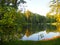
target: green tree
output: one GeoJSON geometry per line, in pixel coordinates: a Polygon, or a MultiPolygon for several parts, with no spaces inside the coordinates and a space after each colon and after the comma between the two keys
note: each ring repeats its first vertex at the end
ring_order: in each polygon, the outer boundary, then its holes
{"type": "Polygon", "coordinates": [[[16,0],[0,0],[0,36],[1,42],[6,41],[8,41],[12,39],[14,40],[16,37],[17,39],[20,34],[20,32],[22,29],[21,30],[22,24],[24,24],[25,23],[24,14],[20,13],[17,11],[16,11],[18,7],[19,4],[22,3],[27,3],[23,0],[18,0],[20,1],[16,0]],[[23,22],[23,20],[24,20],[24,21],[23,22]]]}
{"type": "Polygon", "coordinates": [[[22,26],[25,22],[24,17],[22,13],[17,12],[15,8],[8,6],[4,7],[0,7],[0,16],[1,14],[0,23],[0,36],[1,42],[4,41],[14,40],[15,39],[20,37],[20,33],[22,29],[23,28],[21,28],[22,26]],[[24,21],[23,22],[23,20],[24,20],[24,21]]]}
{"type": "Polygon", "coordinates": [[[13,7],[17,9],[20,3],[24,3],[23,4],[27,2],[23,0],[0,0],[0,5],[3,6],[4,6],[4,5],[13,7]]]}

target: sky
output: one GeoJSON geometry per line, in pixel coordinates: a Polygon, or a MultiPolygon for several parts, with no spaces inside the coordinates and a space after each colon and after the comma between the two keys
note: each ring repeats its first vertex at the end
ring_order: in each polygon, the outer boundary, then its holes
{"type": "Polygon", "coordinates": [[[26,9],[31,11],[31,12],[35,13],[46,16],[46,15],[49,11],[50,9],[49,4],[50,0],[24,0],[27,2],[26,5],[27,6],[26,9]]]}

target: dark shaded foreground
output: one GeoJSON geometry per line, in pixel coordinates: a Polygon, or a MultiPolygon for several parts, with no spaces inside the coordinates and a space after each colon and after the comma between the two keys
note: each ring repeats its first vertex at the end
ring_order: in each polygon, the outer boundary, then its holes
{"type": "Polygon", "coordinates": [[[23,41],[19,40],[18,42],[18,40],[7,42],[1,43],[1,45],[60,45],[60,37],[56,38],[52,40],[47,40],[43,41],[45,40],[41,41],[23,41]]]}

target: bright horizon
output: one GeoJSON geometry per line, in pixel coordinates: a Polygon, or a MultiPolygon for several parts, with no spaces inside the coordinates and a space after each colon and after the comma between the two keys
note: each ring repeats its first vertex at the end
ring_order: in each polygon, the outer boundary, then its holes
{"type": "Polygon", "coordinates": [[[25,10],[30,10],[31,12],[36,13],[41,15],[46,16],[46,15],[50,10],[49,4],[50,0],[24,0],[27,2],[26,5],[28,7],[24,7],[27,9],[25,10]]]}

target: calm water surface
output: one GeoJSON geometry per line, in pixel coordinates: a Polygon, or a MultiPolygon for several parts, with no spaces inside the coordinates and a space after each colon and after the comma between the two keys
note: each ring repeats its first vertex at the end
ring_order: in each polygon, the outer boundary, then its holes
{"type": "Polygon", "coordinates": [[[37,33],[30,35],[32,36],[27,37],[25,34],[23,38],[22,36],[22,40],[32,40],[36,41],[46,39],[51,38],[57,36],[59,36],[59,32],[52,32],[46,33],[46,31],[42,31],[37,33]]]}
{"type": "Polygon", "coordinates": [[[49,38],[52,38],[57,36],[60,36],[59,30],[58,32],[56,30],[58,30],[59,28],[57,29],[57,27],[56,26],[48,25],[47,26],[46,25],[32,25],[32,26],[28,26],[28,30],[32,30],[32,32],[36,32],[32,34],[28,37],[25,35],[22,37],[22,40],[33,40],[33,41],[43,40],[43,39],[49,39],[49,38]],[[56,31],[55,33],[54,31],[56,31]],[[49,32],[48,31],[49,31],[49,32]],[[47,33],[48,32],[48,33],[47,33]]]}

